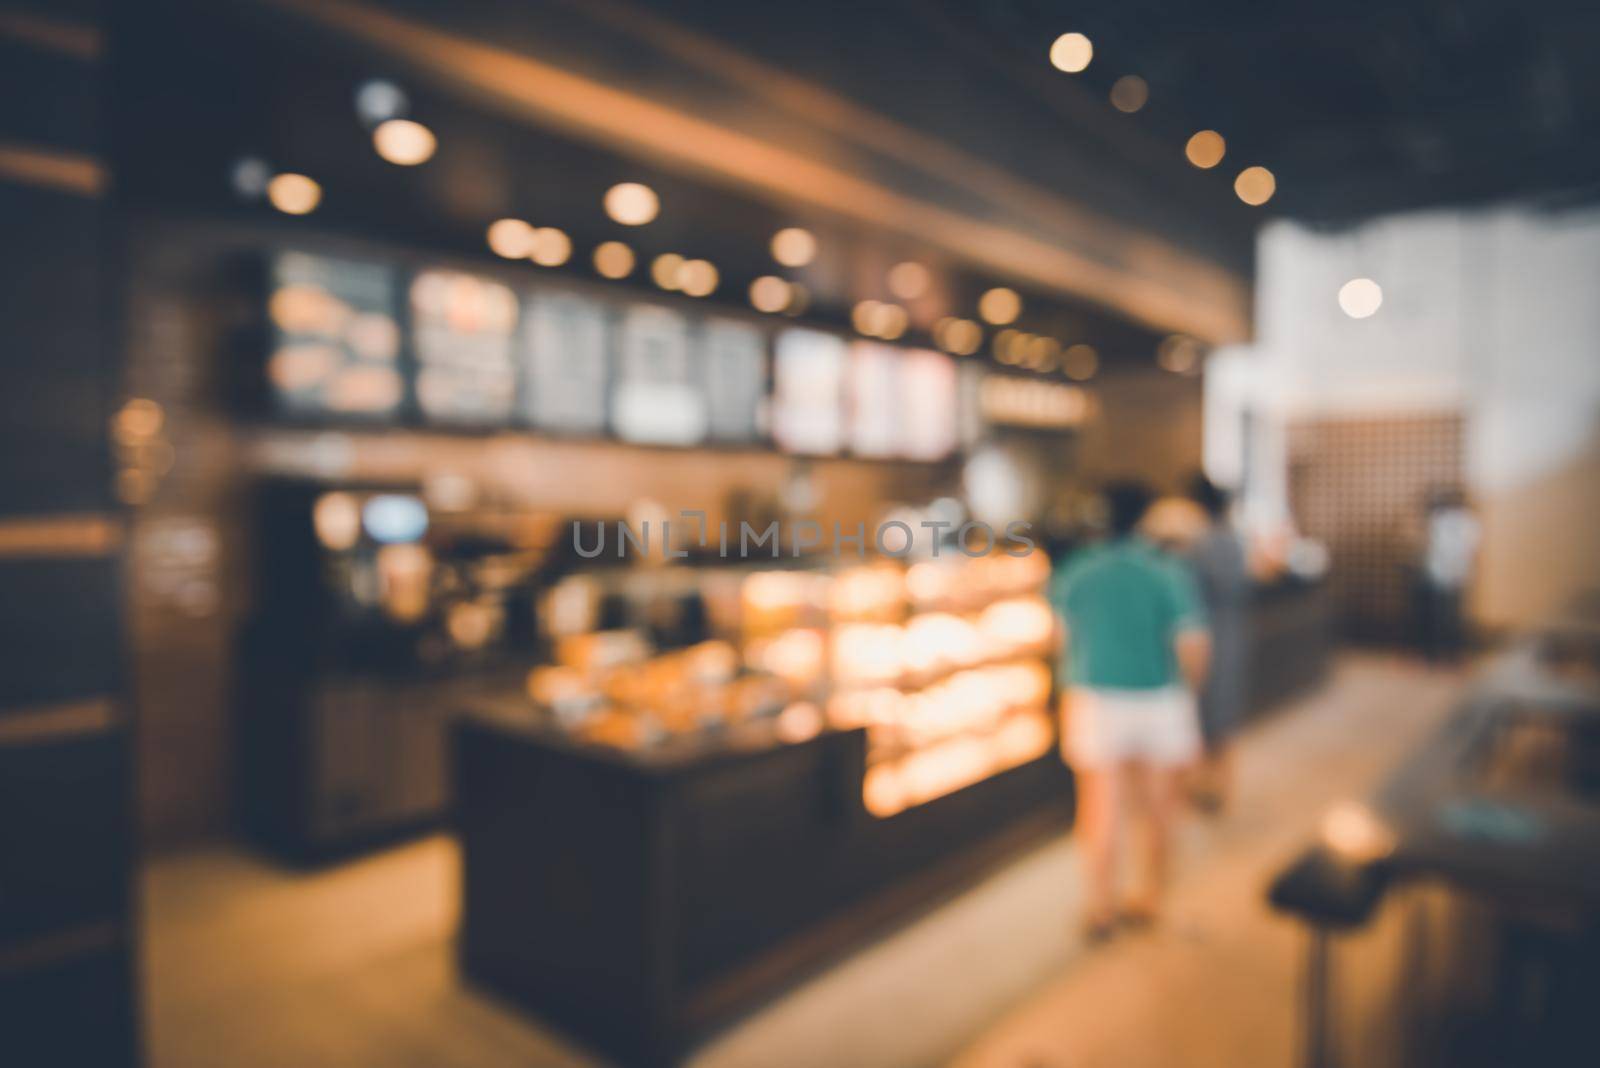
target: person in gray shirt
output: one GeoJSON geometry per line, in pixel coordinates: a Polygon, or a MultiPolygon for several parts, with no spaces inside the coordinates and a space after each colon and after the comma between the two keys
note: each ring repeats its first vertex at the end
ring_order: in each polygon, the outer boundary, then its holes
{"type": "Polygon", "coordinates": [[[1191,484],[1190,495],[1208,517],[1205,529],[1191,544],[1187,554],[1211,625],[1212,641],[1211,667],[1200,695],[1200,714],[1204,752],[1193,794],[1196,805],[1206,811],[1221,811],[1230,799],[1233,777],[1231,744],[1248,699],[1248,613],[1252,585],[1243,541],[1229,520],[1230,493],[1197,473],[1191,484]]]}

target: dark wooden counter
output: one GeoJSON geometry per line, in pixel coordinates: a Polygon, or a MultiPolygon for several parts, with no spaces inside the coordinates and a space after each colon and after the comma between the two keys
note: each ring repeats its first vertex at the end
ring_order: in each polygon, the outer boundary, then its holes
{"type": "Polygon", "coordinates": [[[460,718],[454,729],[454,763],[464,880],[460,954],[465,974],[627,1064],[672,1063],[711,1029],[1040,836],[1064,828],[1071,813],[1070,774],[1053,754],[884,820],[870,815],[860,800],[867,742],[864,730],[832,731],[790,745],[758,725],[719,739],[683,742],[638,754],[582,745],[514,716],[484,712],[460,718]]]}

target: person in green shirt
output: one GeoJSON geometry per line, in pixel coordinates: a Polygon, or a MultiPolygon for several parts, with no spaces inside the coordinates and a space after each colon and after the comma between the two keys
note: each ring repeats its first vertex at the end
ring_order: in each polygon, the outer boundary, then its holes
{"type": "Polygon", "coordinates": [[[1079,820],[1089,875],[1086,933],[1094,940],[1110,934],[1116,921],[1116,867],[1131,790],[1142,786],[1147,824],[1144,891],[1133,896],[1120,915],[1133,922],[1147,922],[1155,917],[1166,875],[1168,840],[1178,806],[1183,772],[1200,754],[1200,731],[1194,693],[1203,683],[1210,649],[1206,621],[1193,578],[1181,561],[1168,556],[1136,532],[1153,496],[1144,485],[1128,482],[1106,488],[1111,539],[1071,555],[1052,577],[1050,597],[1062,629],[1063,754],[1079,783],[1079,820]]]}

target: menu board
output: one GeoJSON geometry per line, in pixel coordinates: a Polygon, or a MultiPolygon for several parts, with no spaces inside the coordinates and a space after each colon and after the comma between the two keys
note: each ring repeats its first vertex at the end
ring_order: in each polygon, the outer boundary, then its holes
{"type": "Polygon", "coordinates": [[[782,331],[776,340],[772,409],[772,427],[774,439],[786,451],[804,454],[828,454],[838,452],[843,443],[844,431],[842,406],[846,353],[845,341],[833,334],[799,328],[782,331]]]}
{"type": "Polygon", "coordinates": [[[414,347],[417,363],[416,395],[421,413],[430,422],[482,426],[504,425],[510,421],[515,395],[516,376],[512,353],[519,303],[510,288],[490,279],[460,272],[432,270],[416,274],[410,290],[414,347]]]}
{"type": "Polygon", "coordinates": [[[956,366],[950,358],[940,353],[926,350],[914,350],[900,354],[900,408],[898,454],[908,459],[932,461],[946,458],[957,448],[959,436],[959,403],[956,366]]]}
{"type": "Polygon", "coordinates": [[[331,415],[380,418],[394,415],[402,404],[404,389],[398,362],[400,344],[394,271],[387,266],[335,259],[299,252],[283,252],[270,261],[268,309],[272,331],[266,372],[274,406],[280,414],[296,417],[331,415]]]}
{"type": "Polygon", "coordinates": [[[707,428],[706,397],[692,363],[688,323],[682,314],[666,308],[642,305],[629,308],[622,319],[619,338],[617,377],[612,395],[611,420],[614,433],[624,441],[651,444],[693,444],[704,440],[707,428]]]}
{"type": "Polygon", "coordinates": [[[541,293],[529,300],[524,321],[523,376],[517,410],[524,421],[539,428],[562,433],[600,433],[605,429],[606,411],[607,357],[607,322],[604,307],[581,296],[557,293],[541,293]]]}
{"type": "Polygon", "coordinates": [[[753,441],[759,436],[761,407],[765,392],[765,333],[755,326],[731,320],[712,319],[706,322],[701,333],[701,363],[708,406],[708,428],[710,437],[718,441],[737,442],[753,441]]]}
{"type": "Polygon", "coordinates": [[[848,370],[848,442],[851,451],[858,456],[879,458],[897,455],[901,442],[901,414],[900,351],[889,346],[866,342],[854,342],[850,347],[848,370]]]}

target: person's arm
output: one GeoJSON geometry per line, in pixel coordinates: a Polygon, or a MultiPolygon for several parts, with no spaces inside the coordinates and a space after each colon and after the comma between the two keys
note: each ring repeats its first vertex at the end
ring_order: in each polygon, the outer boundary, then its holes
{"type": "Polygon", "coordinates": [[[1211,643],[1205,609],[1189,565],[1181,561],[1172,561],[1170,573],[1171,607],[1172,613],[1171,628],[1175,658],[1181,677],[1191,690],[1197,692],[1203,687],[1210,667],[1211,643]]]}
{"type": "Polygon", "coordinates": [[[1211,653],[1211,642],[1209,633],[1204,627],[1192,626],[1178,632],[1174,639],[1174,649],[1180,673],[1190,689],[1198,693],[1204,685],[1210,669],[1211,653]]]}

